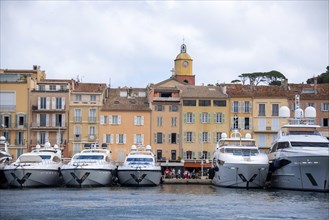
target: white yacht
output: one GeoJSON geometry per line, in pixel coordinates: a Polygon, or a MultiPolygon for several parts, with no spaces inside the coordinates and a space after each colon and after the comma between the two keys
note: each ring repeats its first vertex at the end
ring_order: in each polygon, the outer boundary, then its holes
{"type": "Polygon", "coordinates": [[[214,174],[212,180],[213,184],[217,186],[248,188],[259,188],[264,187],[269,167],[267,155],[259,150],[255,143],[255,139],[251,139],[251,134],[246,134],[246,138],[242,138],[241,134],[237,131],[234,131],[229,138],[224,132],[221,141],[216,146],[213,158],[213,170],[214,174]]]}
{"type": "Polygon", "coordinates": [[[16,187],[37,187],[56,186],[60,184],[60,168],[62,164],[61,159],[61,151],[57,145],[51,146],[48,141],[42,149],[38,144],[36,148],[29,153],[25,153],[19,156],[19,158],[13,163],[5,166],[4,171],[7,181],[9,186],[16,187]]]}
{"type": "MultiPolygon", "coordinates": [[[[271,187],[278,188],[298,190],[329,191],[329,141],[316,130],[320,127],[314,124],[314,119],[317,113],[313,107],[307,107],[305,110],[305,119],[303,116],[303,110],[297,108],[295,111],[295,119],[290,119],[288,124],[283,126],[279,132],[276,140],[273,145],[269,154],[270,164],[271,187]]],[[[290,111],[288,107],[280,107],[280,116],[285,117],[290,117],[290,111]]]]}
{"type": "Polygon", "coordinates": [[[113,172],[116,168],[115,164],[111,159],[111,152],[104,147],[106,149],[98,149],[97,144],[92,144],[90,149],[86,149],[81,151],[80,153],[76,153],[68,164],[63,165],[61,170],[63,177],[66,186],[76,187],[80,187],[103,186],[107,186],[112,184],[113,180],[113,172]]]}
{"type": "Polygon", "coordinates": [[[4,173],[4,167],[9,164],[11,163],[12,159],[11,155],[9,153],[6,141],[6,138],[3,136],[1,136],[0,139],[0,144],[2,148],[0,148],[0,187],[5,186],[7,182],[4,173]]]}
{"type": "Polygon", "coordinates": [[[130,152],[125,159],[124,164],[118,167],[118,179],[120,184],[126,186],[156,186],[160,184],[162,177],[161,168],[162,167],[155,162],[155,156],[151,150],[151,146],[147,145],[145,149],[142,147],[137,148],[135,145],[133,145],[130,152]]]}

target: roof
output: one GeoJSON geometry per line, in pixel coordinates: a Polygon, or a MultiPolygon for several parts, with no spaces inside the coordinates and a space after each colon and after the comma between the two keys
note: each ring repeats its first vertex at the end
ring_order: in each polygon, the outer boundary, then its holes
{"type": "Polygon", "coordinates": [[[102,110],[123,111],[151,111],[147,95],[147,89],[143,88],[113,88],[109,89],[108,90],[108,97],[105,102],[103,106],[102,110]],[[120,92],[126,92],[127,96],[120,95],[120,92]],[[145,93],[145,96],[141,96],[140,94],[141,94],[145,93]]]}
{"type": "Polygon", "coordinates": [[[74,88],[72,92],[80,92],[97,93],[102,93],[106,88],[106,84],[92,83],[82,83],[76,82],[74,86],[74,88]]]}
{"type": "Polygon", "coordinates": [[[183,86],[179,86],[180,89],[181,87],[182,93],[181,97],[184,98],[227,98],[227,95],[224,94],[221,87],[217,86],[199,86],[189,85],[185,85],[183,86]]]}

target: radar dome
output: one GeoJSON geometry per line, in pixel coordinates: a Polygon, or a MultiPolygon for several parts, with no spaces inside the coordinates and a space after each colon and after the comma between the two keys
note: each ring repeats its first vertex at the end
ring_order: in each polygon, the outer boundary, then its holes
{"type": "Polygon", "coordinates": [[[314,107],[310,106],[308,106],[305,110],[305,117],[308,118],[316,118],[316,109],[314,107]]]}
{"type": "Polygon", "coordinates": [[[56,143],[54,146],[54,149],[59,149],[59,147],[56,143]]]}
{"type": "Polygon", "coordinates": [[[131,147],[131,151],[136,151],[137,149],[136,145],[132,145],[131,147]]]}
{"type": "Polygon", "coordinates": [[[146,146],[146,151],[151,151],[151,146],[149,145],[146,146]]]}
{"type": "Polygon", "coordinates": [[[0,143],[4,143],[6,140],[7,139],[3,136],[1,136],[0,139],[0,143]]]}
{"type": "Polygon", "coordinates": [[[303,118],[304,112],[302,109],[296,109],[295,112],[295,118],[303,118]]]}
{"type": "Polygon", "coordinates": [[[279,112],[279,116],[282,117],[289,118],[290,116],[290,109],[286,106],[282,106],[281,108],[280,106],[279,112]]]}
{"type": "Polygon", "coordinates": [[[36,149],[40,149],[40,145],[38,143],[36,146],[36,149]]]}
{"type": "Polygon", "coordinates": [[[227,138],[227,134],[226,133],[222,133],[221,136],[222,140],[223,139],[227,138]]]}
{"type": "Polygon", "coordinates": [[[251,134],[250,133],[246,133],[245,138],[247,139],[251,139],[251,134]]]}

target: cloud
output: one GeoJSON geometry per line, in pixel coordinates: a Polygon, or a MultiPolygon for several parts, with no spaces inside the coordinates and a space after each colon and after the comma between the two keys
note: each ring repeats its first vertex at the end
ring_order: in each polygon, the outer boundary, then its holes
{"type": "Polygon", "coordinates": [[[48,78],[74,78],[78,75],[86,82],[111,82],[113,87],[122,86],[144,87],[149,83],[156,83],[168,78],[184,36],[188,52],[193,57],[197,84],[205,83],[230,82],[242,73],[249,72],[277,70],[281,72],[292,82],[300,83],[313,76],[323,72],[328,64],[328,1],[310,1],[296,2],[290,1],[248,2],[211,1],[207,2],[171,1],[159,2],[151,1],[125,2],[107,1],[78,1],[52,1],[48,2],[34,1],[17,2],[1,1],[1,68],[30,69],[35,64],[46,70],[48,78]]]}

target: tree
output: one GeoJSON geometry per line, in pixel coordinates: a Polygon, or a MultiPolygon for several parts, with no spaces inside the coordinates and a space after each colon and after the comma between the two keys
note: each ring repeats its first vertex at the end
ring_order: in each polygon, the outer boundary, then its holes
{"type": "Polygon", "coordinates": [[[315,77],[307,79],[306,83],[307,82],[309,84],[313,84],[315,80],[316,79],[317,79],[317,83],[320,84],[324,84],[329,83],[329,66],[327,66],[326,69],[327,69],[326,72],[323,73],[315,77]]]}
{"type": "Polygon", "coordinates": [[[245,84],[246,81],[249,80],[250,85],[258,85],[261,83],[265,83],[268,85],[280,85],[282,80],[287,78],[280,72],[275,70],[271,70],[273,71],[266,72],[262,72],[246,73],[239,75],[240,78],[242,83],[245,84]]]}

